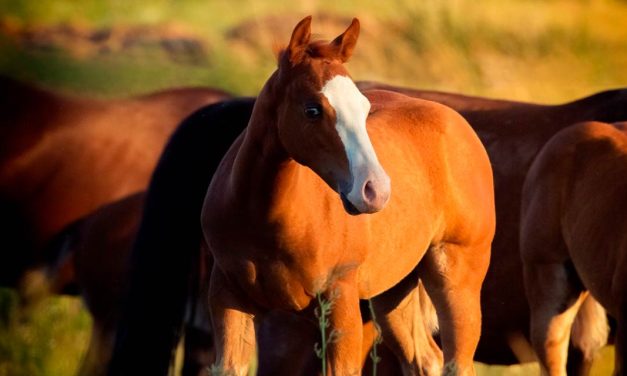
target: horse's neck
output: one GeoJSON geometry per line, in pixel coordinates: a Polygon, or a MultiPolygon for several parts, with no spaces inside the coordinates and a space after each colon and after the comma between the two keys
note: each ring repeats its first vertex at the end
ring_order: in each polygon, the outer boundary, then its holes
{"type": "Polygon", "coordinates": [[[256,103],[248,126],[242,142],[236,154],[231,171],[229,193],[235,200],[254,206],[255,210],[267,211],[285,196],[286,191],[290,190],[300,174],[299,170],[304,168],[289,157],[278,138],[276,127],[276,105],[260,96],[256,103]]]}

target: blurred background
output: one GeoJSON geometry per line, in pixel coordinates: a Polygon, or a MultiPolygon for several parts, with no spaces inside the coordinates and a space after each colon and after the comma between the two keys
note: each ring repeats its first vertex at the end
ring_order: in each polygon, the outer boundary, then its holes
{"type": "MultiPolygon", "coordinates": [[[[386,0],[294,0],[290,2],[275,0],[160,0],[144,1],[110,0],[0,0],[0,74],[68,94],[100,98],[124,97],[172,87],[189,86],[208,86],[222,89],[237,95],[255,95],[275,66],[274,52],[288,41],[293,25],[306,15],[314,15],[313,30],[320,38],[333,38],[348,26],[353,16],[362,22],[362,34],[349,68],[355,80],[375,80],[397,85],[543,103],[557,103],[588,95],[600,90],[627,86],[627,1],[611,0],[386,0]]],[[[0,375],[72,375],[79,363],[89,336],[90,319],[78,299],[52,297],[25,311],[18,308],[18,298],[13,290],[1,289],[0,294],[0,375]]],[[[538,372],[534,365],[511,367],[480,367],[481,374],[525,374],[538,372]]],[[[612,353],[607,349],[594,374],[610,374],[612,353]]]]}

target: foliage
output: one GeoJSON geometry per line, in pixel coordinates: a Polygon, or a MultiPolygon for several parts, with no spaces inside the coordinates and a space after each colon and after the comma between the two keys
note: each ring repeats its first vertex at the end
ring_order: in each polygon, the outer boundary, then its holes
{"type": "Polygon", "coordinates": [[[330,317],[337,295],[335,290],[327,299],[320,293],[316,293],[318,307],[315,308],[315,315],[318,321],[319,329],[321,337],[321,342],[315,344],[314,350],[316,355],[321,361],[322,376],[327,376],[327,350],[329,345],[335,342],[339,339],[341,333],[334,328],[329,329],[330,325],[329,317],[330,317]]]}

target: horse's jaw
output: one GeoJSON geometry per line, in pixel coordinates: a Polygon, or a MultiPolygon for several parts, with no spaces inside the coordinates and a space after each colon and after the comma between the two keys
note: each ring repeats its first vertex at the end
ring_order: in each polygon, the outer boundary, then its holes
{"type": "Polygon", "coordinates": [[[362,214],[347,198],[345,194],[341,193],[340,196],[343,206],[346,212],[351,215],[357,215],[362,214]]]}

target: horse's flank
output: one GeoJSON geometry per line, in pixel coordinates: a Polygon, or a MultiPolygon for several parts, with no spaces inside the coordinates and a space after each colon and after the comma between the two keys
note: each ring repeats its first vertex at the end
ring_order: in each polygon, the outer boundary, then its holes
{"type": "Polygon", "coordinates": [[[624,273],[627,268],[627,239],[625,235],[627,200],[627,122],[614,125],[597,122],[588,122],[575,125],[556,134],[546,145],[533,163],[523,189],[521,224],[521,255],[524,267],[525,286],[531,309],[531,338],[544,370],[553,375],[564,374],[566,370],[566,351],[568,335],[583,298],[589,293],[618,321],[615,374],[624,373],[624,350],[627,339],[624,329],[626,314],[624,273]]]}

